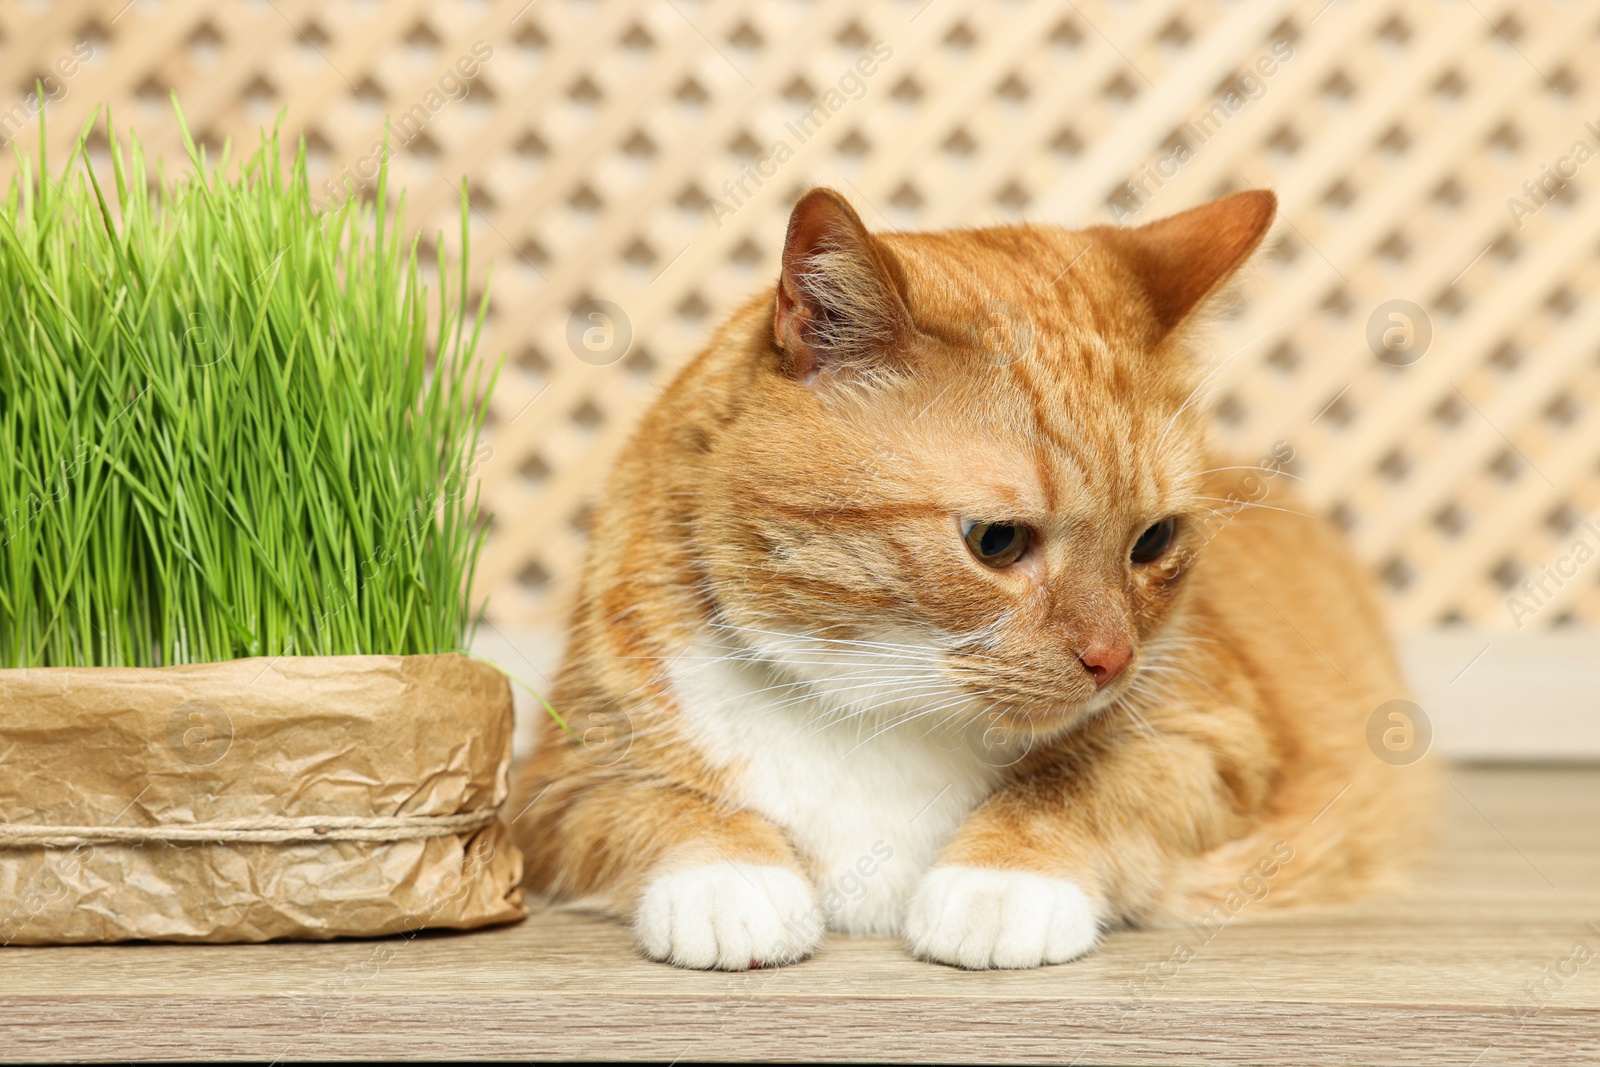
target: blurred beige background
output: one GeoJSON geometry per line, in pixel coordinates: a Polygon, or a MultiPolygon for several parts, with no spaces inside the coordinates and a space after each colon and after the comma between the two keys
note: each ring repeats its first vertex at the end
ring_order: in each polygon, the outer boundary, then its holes
{"type": "Polygon", "coordinates": [[[579,567],[588,505],[629,425],[727,310],[773,279],[788,205],[809,184],[837,186],[876,228],[971,226],[1016,219],[1067,224],[1149,220],[1238,187],[1275,187],[1284,202],[1275,248],[1218,337],[1209,394],[1220,438],[1246,463],[1289,449],[1300,501],[1333,516],[1382,580],[1397,624],[1415,632],[1457,622],[1497,632],[1600,622],[1600,441],[1600,59],[1600,7],[1579,0],[1089,1],[799,0],[760,4],[703,0],[304,2],[298,0],[25,0],[0,6],[0,140],[34,146],[39,133],[33,79],[45,78],[50,145],[57,159],[99,103],[172,164],[183,158],[167,96],[174,89],[203,141],[248,143],[282,111],[287,133],[306,136],[319,189],[368,180],[386,119],[395,124],[393,178],[408,189],[411,223],[454,242],[457,180],[470,176],[476,277],[494,268],[488,353],[508,352],[480,470],[493,526],[480,580],[497,627],[545,629],[559,622],[579,567]],[[609,319],[573,318],[588,301],[608,301],[609,319]]]}

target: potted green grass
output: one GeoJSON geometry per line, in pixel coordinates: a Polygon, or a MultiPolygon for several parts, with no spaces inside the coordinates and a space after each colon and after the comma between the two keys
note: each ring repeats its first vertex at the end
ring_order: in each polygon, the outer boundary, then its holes
{"type": "Polygon", "coordinates": [[[84,136],[59,174],[25,156],[0,209],[0,945],[146,938],[221,941],[384,934],[431,926],[469,927],[520,917],[520,861],[498,819],[510,756],[511,698],[504,676],[464,654],[474,613],[467,597],[481,543],[470,466],[492,379],[475,358],[484,310],[467,305],[465,193],[459,274],[439,257],[436,301],[381,173],[373,207],[354,199],[319,215],[309,191],[304,150],[285,160],[270,135],[241,166],[206,158],[184,132],[190,164],[173,180],[150,171],[136,140],[122,141],[106,123],[109,164],[91,165],[84,136]]]}

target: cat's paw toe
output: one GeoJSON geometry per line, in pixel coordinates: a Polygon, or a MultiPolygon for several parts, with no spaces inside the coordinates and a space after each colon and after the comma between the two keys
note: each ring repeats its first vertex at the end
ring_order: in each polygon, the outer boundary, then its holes
{"type": "Polygon", "coordinates": [[[648,886],[635,913],[634,932],[646,956],[688,968],[734,970],[794,962],[809,955],[821,941],[824,924],[811,885],[799,875],[783,867],[735,862],[724,862],[663,873],[648,886]]]}
{"type": "Polygon", "coordinates": [[[924,878],[909,906],[905,926],[906,943],[918,957],[972,969],[1033,967],[1068,961],[1089,952],[1097,940],[1098,926],[1090,900],[1074,882],[1028,872],[954,866],[934,868],[924,878]]]}

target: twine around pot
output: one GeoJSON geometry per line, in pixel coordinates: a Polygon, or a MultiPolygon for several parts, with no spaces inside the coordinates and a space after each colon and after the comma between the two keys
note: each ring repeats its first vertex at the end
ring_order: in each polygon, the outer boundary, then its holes
{"type": "Polygon", "coordinates": [[[264,817],[142,827],[68,826],[25,824],[0,824],[0,848],[58,848],[105,844],[182,843],[283,843],[349,841],[386,842],[445,836],[483,827],[497,818],[497,807],[450,815],[264,817]]]}

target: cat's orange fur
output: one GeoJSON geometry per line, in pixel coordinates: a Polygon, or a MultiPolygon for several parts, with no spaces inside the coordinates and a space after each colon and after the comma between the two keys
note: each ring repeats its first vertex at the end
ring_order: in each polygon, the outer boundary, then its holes
{"type": "Polygon", "coordinates": [[[647,953],[687,965],[734,967],[799,958],[815,947],[820,924],[798,916],[847,868],[872,889],[814,912],[843,929],[900,930],[920,956],[971,966],[1020,966],[1071,958],[1116,924],[1226,919],[1245,895],[1282,903],[1341,898],[1384,877],[1426,821],[1426,766],[1391,768],[1367,749],[1368,715],[1405,691],[1366,578],[1322,521],[1296,513],[1278,478],[1265,505],[1258,478],[1208,454],[1197,390],[1207,368],[1192,350],[1198,313],[1258,245],[1275,213],[1271,194],[1243,193],[1135,230],[1014,227],[939,233],[869,235],[842,197],[816,189],[794,209],[779,284],[738,311],[650,411],[620,460],[600,506],[554,703],[567,727],[549,721],[519,786],[531,805],[516,823],[533,888],[633,919],[647,953]],[[1015,564],[991,570],[966,549],[964,522],[1025,524],[1034,540],[1015,564]],[[1129,562],[1135,539],[1166,516],[1180,517],[1175,546],[1152,564],[1129,562]],[[933,791],[944,774],[954,784],[915,816],[899,789],[933,791]],[[1133,662],[1100,691],[1092,663],[1133,662]],[[879,859],[847,863],[871,839],[879,859]]]}

